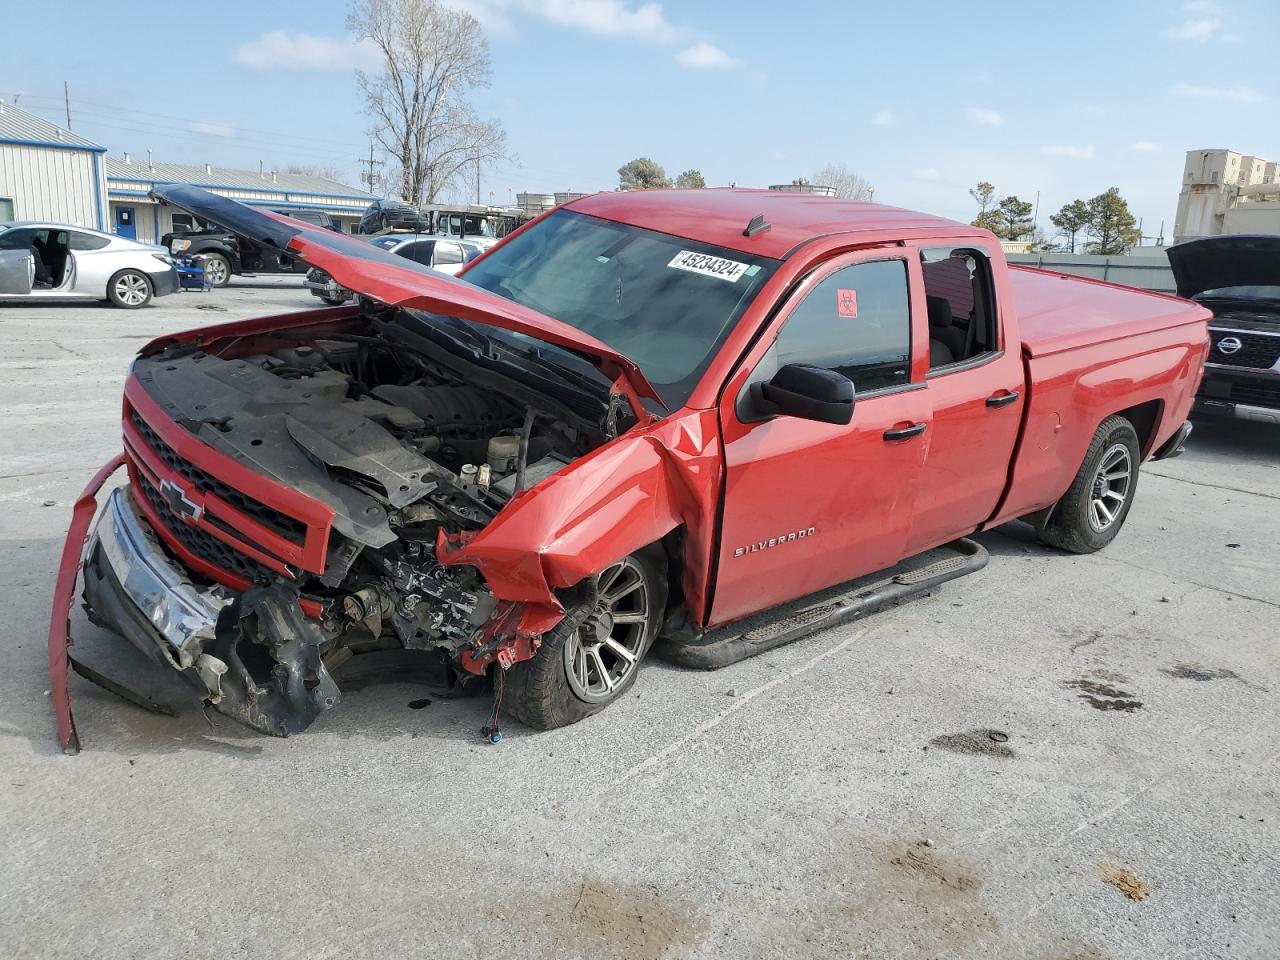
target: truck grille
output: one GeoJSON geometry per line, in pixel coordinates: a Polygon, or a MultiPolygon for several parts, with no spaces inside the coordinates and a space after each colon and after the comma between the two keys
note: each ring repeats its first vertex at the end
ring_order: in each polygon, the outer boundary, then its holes
{"type": "Polygon", "coordinates": [[[134,471],[135,488],[139,491],[160,518],[168,532],[179,541],[186,550],[207,564],[230,573],[244,581],[261,582],[268,580],[274,574],[271,570],[210,534],[189,525],[174,513],[166,500],[140,471],[134,471]]]}
{"type": "Polygon", "coordinates": [[[300,545],[304,542],[307,531],[306,524],[269,507],[231,487],[182,458],[166,444],[136,412],[131,411],[129,415],[131,422],[153,452],[173,471],[184,477],[194,488],[217,497],[247,516],[292,542],[300,545]]]}
{"type": "Polygon", "coordinates": [[[1242,331],[1210,329],[1211,349],[1207,361],[1211,363],[1258,369],[1268,369],[1274,366],[1280,358],[1280,336],[1248,333],[1242,331]],[[1219,347],[1222,340],[1237,340],[1242,345],[1233,352],[1226,353],[1219,347]]]}

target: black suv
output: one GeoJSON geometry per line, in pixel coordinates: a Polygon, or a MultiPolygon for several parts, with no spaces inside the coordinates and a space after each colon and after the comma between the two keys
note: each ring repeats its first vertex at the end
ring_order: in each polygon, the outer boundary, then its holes
{"type": "MultiPolygon", "coordinates": [[[[213,224],[204,224],[200,230],[180,230],[165,234],[160,241],[173,255],[187,257],[202,256],[204,268],[212,284],[217,287],[227,286],[233,274],[254,273],[306,273],[307,267],[293,258],[273,250],[263,248],[246,238],[213,224]]],[[[326,211],[282,206],[269,208],[274,213],[300,220],[314,226],[341,233],[341,228],[326,211]]]]}
{"type": "Polygon", "coordinates": [[[358,231],[362,234],[374,234],[388,230],[403,230],[427,233],[431,232],[430,217],[413,206],[402,201],[376,200],[363,212],[358,231]]]}
{"type": "Polygon", "coordinates": [[[1210,346],[1196,403],[1197,410],[1280,425],[1280,235],[1227,235],[1187,241],[1169,248],[1168,255],[1180,296],[1190,298],[1214,311],[1209,326],[1210,346]]]}

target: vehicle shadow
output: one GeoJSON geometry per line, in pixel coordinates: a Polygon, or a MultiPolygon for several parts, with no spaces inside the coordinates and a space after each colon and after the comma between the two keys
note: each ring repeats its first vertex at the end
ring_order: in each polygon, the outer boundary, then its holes
{"type": "Polygon", "coordinates": [[[1280,465],[1280,425],[1199,414],[1192,417],[1193,431],[1186,444],[1187,453],[1195,458],[1226,462],[1251,460],[1280,465]]]}

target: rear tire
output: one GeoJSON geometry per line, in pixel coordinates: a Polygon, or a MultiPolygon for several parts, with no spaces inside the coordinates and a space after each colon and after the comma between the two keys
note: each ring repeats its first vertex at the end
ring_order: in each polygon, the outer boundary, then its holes
{"type": "Polygon", "coordinates": [[[112,277],[107,286],[107,297],[114,306],[127,309],[137,309],[145,305],[152,299],[153,285],[147,274],[137,270],[121,270],[112,277]]]}
{"type": "Polygon", "coordinates": [[[667,592],[665,556],[659,547],[653,545],[610,565],[596,577],[601,593],[585,623],[577,627],[571,625],[579,618],[569,617],[543,637],[537,655],[508,669],[505,682],[505,705],[510,714],[528,726],[542,730],[564,727],[597,713],[627,693],[635,683],[640,664],[654,642],[665,611],[667,592]]]}
{"type": "Polygon", "coordinates": [[[206,276],[213,287],[218,288],[226,287],[229,283],[232,275],[232,270],[229,260],[221,254],[212,253],[203,255],[206,276]]]}
{"type": "Polygon", "coordinates": [[[1077,554],[1092,553],[1106,546],[1115,538],[1126,519],[1136,493],[1140,455],[1139,439],[1132,424],[1121,416],[1110,416],[1100,425],[1086,452],[1082,465],[1067,492],[1055,506],[1047,522],[1040,531],[1040,538],[1046,543],[1077,554]]]}

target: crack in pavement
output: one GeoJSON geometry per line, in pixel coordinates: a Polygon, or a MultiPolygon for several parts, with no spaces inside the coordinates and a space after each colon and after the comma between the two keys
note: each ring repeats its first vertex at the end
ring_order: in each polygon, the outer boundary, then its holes
{"type": "Polygon", "coordinates": [[[1280,500],[1280,494],[1271,494],[1237,487],[1194,480],[1149,470],[1143,470],[1144,474],[1187,484],[1272,499],[1280,500]]]}
{"type": "Polygon", "coordinates": [[[1192,584],[1197,587],[1235,597],[1261,603],[1273,607],[1280,608],[1280,602],[1234,591],[1193,579],[1171,573],[1167,571],[1142,565],[1131,561],[1109,556],[1094,554],[1091,559],[1102,562],[1115,563],[1174,580],[1192,584]]]}
{"type": "Polygon", "coordinates": [[[845,650],[872,631],[872,626],[867,626],[810,659],[798,667],[775,676],[766,682],[738,696],[735,702],[696,726],[688,733],[672,742],[665,747],[627,769],[591,798],[592,804],[605,794],[657,765],[682,748],[715,728],[756,698],[778,686],[806,673],[828,658],[845,650]]]}

